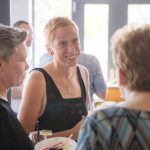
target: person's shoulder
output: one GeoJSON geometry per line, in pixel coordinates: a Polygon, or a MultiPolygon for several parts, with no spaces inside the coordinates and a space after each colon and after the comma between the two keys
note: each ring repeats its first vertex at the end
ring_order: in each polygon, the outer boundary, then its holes
{"type": "Polygon", "coordinates": [[[10,109],[8,102],[3,99],[0,98],[0,110],[8,111],[7,110],[9,107],[10,109]]]}
{"type": "Polygon", "coordinates": [[[81,52],[81,54],[80,52],[81,57],[89,59],[97,59],[97,57],[91,54],[81,52]]]}
{"type": "Polygon", "coordinates": [[[42,68],[35,68],[30,71],[30,75],[28,76],[27,80],[30,80],[31,83],[31,81],[34,82],[35,80],[35,82],[39,81],[37,82],[43,81],[43,76],[44,78],[43,74],[45,74],[42,72],[47,72],[42,68]]]}
{"type": "Polygon", "coordinates": [[[83,72],[87,72],[88,74],[88,69],[84,66],[80,64],[77,65],[80,71],[83,72]]]}
{"type": "Polygon", "coordinates": [[[99,61],[97,57],[91,54],[84,53],[80,53],[79,62],[83,60],[84,61],[91,62],[96,64],[100,62],[99,61]]]}
{"type": "Polygon", "coordinates": [[[11,113],[11,108],[9,107],[7,103],[9,103],[4,101],[5,100],[0,100],[0,120],[3,120],[1,119],[6,120],[9,118],[10,111],[11,113]]]}
{"type": "Polygon", "coordinates": [[[44,66],[49,62],[53,60],[53,56],[47,53],[43,53],[45,54],[41,55],[39,65],[39,67],[43,67],[44,66]]]}
{"type": "Polygon", "coordinates": [[[42,54],[40,58],[45,58],[49,57],[49,54],[47,53],[43,53],[45,54],[42,54]]]}
{"type": "Polygon", "coordinates": [[[53,59],[53,56],[47,53],[45,53],[41,55],[40,60],[41,61],[49,61],[53,59]]]}
{"type": "Polygon", "coordinates": [[[77,66],[79,69],[83,69],[87,70],[87,68],[81,64],[77,64],[77,66]]]}
{"type": "Polygon", "coordinates": [[[1,104],[1,99],[0,101],[0,114],[3,114],[7,112],[6,106],[2,103],[1,104]]]}
{"type": "Polygon", "coordinates": [[[104,121],[108,119],[108,118],[111,119],[114,117],[117,117],[120,113],[120,108],[115,106],[108,108],[102,108],[98,110],[95,110],[92,114],[91,112],[91,117],[94,118],[96,118],[100,121],[104,121]]]}
{"type": "Polygon", "coordinates": [[[106,130],[103,132],[107,131],[109,133],[111,132],[112,122],[111,117],[110,119],[110,115],[109,117],[106,112],[107,112],[106,109],[99,109],[94,111],[86,117],[85,124],[88,124],[90,126],[94,129],[94,128],[96,129],[100,128],[98,129],[106,130]],[[105,128],[103,129],[100,127],[105,126],[105,128]]]}

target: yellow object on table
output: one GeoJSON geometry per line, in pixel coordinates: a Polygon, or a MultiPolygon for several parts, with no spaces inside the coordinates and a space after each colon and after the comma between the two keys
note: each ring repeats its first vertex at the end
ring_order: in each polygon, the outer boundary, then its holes
{"type": "Polygon", "coordinates": [[[47,139],[47,137],[52,135],[52,131],[50,130],[42,130],[40,131],[40,135],[41,135],[45,138],[43,139],[47,139]]]}

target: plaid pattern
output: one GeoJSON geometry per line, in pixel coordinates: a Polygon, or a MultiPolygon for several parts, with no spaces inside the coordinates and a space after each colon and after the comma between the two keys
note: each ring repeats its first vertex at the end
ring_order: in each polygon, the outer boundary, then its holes
{"type": "Polygon", "coordinates": [[[95,112],[86,118],[84,125],[83,125],[79,135],[78,142],[77,150],[149,150],[150,148],[150,112],[137,111],[135,110],[128,109],[117,107],[113,107],[107,109],[99,110],[95,112]]]}

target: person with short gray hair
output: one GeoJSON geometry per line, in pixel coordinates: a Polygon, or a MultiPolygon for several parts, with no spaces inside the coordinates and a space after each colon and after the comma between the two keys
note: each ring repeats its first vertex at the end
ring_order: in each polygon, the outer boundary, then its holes
{"type": "Polygon", "coordinates": [[[16,21],[13,25],[13,27],[17,27],[17,28],[26,30],[27,31],[27,35],[26,42],[27,47],[30,47],[32,45],[33,37],[33,31],[32,27],[27,21],[23,20],[20,20],[16,21]]]}
{"type": "Polygon", "coordinates": [[[20,44],[26,39],[27,33],[25,31],[16,29],[16,28],[7,27],[7,26],[1,24],[0,27],[0,58],[7,60],[8,60],[9,56],[11,56],[14,52],[15,54],[16,48],[19,44],[20,44]]]}
{"type": "Polygon", "coordinates": [[[19,150],[34,150],[33,145],[25,131],[19,122],[16,115],[13,111],[9,105],[7,98],[7,92],[9,88],[13,86],[17,86],[21,84],[25,75],[27,68],[28,70],[28,65],[26,61],[27,53],[27,48],[25,44],[25,40],[27,35],[26,31],[17,29],[18,28],[14,28],[4,25],[0,25],[0,142],[0,148],[3,149],[8,150],[12,149],[19,150]]]}

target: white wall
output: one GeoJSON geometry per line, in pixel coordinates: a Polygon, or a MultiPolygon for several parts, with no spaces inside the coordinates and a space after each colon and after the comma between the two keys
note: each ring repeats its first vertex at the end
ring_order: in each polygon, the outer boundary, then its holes
{"type": "Polygon", "coordinates": [[[29,9],[30,11],[29,6],[30,8],[30,2],[33,0],[10,0],[10,19],[11,17],[10,22],[10,24],[13,25],[16,21],[20,20],[24,20],[30,22],[31,15],[28,13],[30,13],[29,9]]]}
{"type": "MultiPolygon", "coordinates": [[[[31,19],[32,19],[31,11],[32,13],[31,8],[32,0],[10,0],[10,25],[12,26],[16,21],[20,20],[24,20],[30,22],[28,23],[32,23],[31,19]]],[[[12,99],[11,104],[12,109],[16,112],[18,112],[18,111],[20,104],[20,99],[12,99]]],[[[32,51],[31,52],[32,54],[32,51]]]]}

